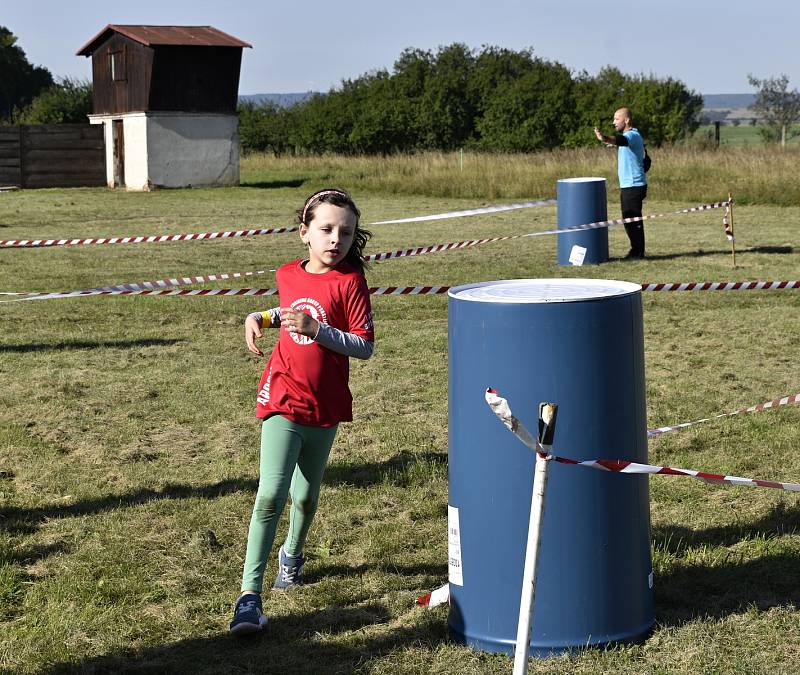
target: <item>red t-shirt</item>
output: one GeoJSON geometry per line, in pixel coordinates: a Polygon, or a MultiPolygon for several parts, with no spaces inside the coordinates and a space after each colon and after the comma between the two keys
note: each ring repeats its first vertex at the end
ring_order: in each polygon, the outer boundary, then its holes
{"type": "MultiPolygon", "coordinates": [[[[352,397],[348,386],[349,372],[349,357],[320,345],[308,337],[281,329],[279,338],[261,377],[257,395],[256,416],[263,419],[276,413],[303,425],[327,427],[352,419],[352,397]]],[[[301,259],[279,267],[276,274],[280,305],[302,310],[320,322],[372,341],[374,337],[369,291],[364,276],[344,261],[334,269],[321,274],[313,274],[305,271],[301,259]]]]}

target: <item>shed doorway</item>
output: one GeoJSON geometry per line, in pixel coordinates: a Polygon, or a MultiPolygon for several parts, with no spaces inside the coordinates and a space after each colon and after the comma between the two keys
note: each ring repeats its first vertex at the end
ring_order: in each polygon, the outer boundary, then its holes
{"type": "Polygon", "coordinates": [[[125,188],[124,128],[124,123],[121,119],[112,121],[113,151],[113,186],[125,188]]]}

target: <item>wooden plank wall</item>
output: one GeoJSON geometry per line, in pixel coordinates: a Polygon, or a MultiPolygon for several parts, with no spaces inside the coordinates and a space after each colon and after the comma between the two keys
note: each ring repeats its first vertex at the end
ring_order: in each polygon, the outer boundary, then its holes
{"type": "Polygon", "coordinates": [[[106,185],[103,125],[75,124],[53,124],[49,125],[0,126],[0,185],[15,185],[26,188],[69,187],[93,187],[106,185]]]}
{"type": "Polygon", "coordinates": [[[21,186],[20,159],[19,127],[15,126],[0,126],[0,186],[6,186],[10,185],[21,186]]]}

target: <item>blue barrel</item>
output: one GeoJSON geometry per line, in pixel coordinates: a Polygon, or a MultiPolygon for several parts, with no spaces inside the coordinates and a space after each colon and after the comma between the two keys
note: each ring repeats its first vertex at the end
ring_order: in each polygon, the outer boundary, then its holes
{"type": "MultiPolygon", "coordinates": [[[[534,455],[496,417],[483,399],[487,386],[497,389],[526,427],[536,435],[539,403],[545,400],[559,405],[553,453],[578,460],[619,459],[647,463],[647,439],[641,290],[638,284],[609,280],[579,279],[535,279],[486,282],[452,288],[449,293],[449,573],[451,605],[448,624],[452,639],[482,651],[512,653],[516,637],[535,461],[534,455]]],[[[644,640],[654,622],[648,481],[647,475],[626,475],[555,463],[550,464],[532,628],[531,655],[545,656],[591,646],[644,640]]]]}
{"type": "MultiPolygon", "coordinates": [[[[593,177],[563,179],[557,181],[557,226],[559,230],[581,225],[607,220],[606,179],[593,177]]],[[[608,228],[603,227],[566,233],[558,235],[558,265],[568,265],[596,264],[608,261],[608,228]]]]}

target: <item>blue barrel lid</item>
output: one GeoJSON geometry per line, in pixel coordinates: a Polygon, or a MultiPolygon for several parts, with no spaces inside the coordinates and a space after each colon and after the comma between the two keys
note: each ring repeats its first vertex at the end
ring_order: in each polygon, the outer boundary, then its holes
{"type": "Polygon", "coordinates": [[[459,300],[494,303],[529,304],[579,302],[617,296],[624,296],[641,292],[641,285],[631,282],[602,279],[555,278],[551,279],[523,279],[490,281],[458,286],[449,290],[448,296],[459,300]]]}
{"type": "Polygon", "coordinates": [[[601,181],[605,182],[606,179],[602,177],[574,177],[572,178],[560,179],[556,182],[561,183],[573,183],[590,182],[601,181]]]}

